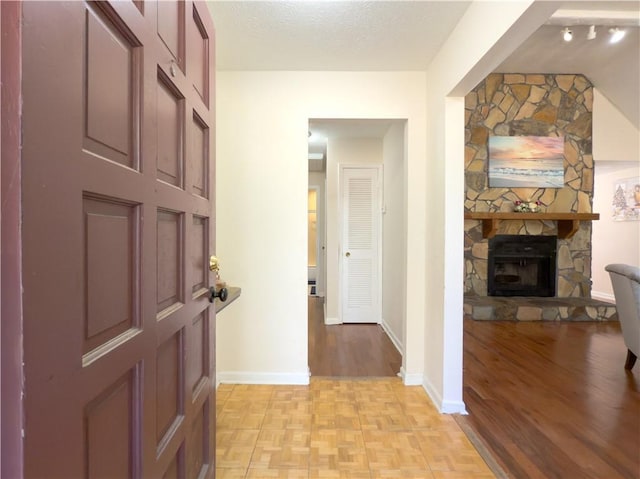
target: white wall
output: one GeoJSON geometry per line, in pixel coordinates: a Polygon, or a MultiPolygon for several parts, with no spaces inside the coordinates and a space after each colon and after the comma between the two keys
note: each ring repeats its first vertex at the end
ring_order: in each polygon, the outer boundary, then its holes
{"type": "Polygon", "coordinates": [[[592,297],[607,301],[614,301],[613,291],[608,273],[603,269],[607,264],[616,263],[630,264],[640,268],[640,221],[614,221],[612,217],[612,202],[615,182],[621,180],[640,177],[640,162],[629,162],[625,164],[608,165],[604,164],[600,173],[596,164],[594,207],[594,211],[600,213],[600,219],[593,222],[592,233],[592,297]]]}
{"type": "Polygon", "coordinates": [[[405,239],[407,262],[403,373],[406,384],[422,384],[442,412],[465,411],[462,399],[462,377],[463,217],[463,96],[503,60],[559,7],[560,2],[513,1],[473,3],[426,72],[219,72],[217,76],[217,231],[218,253],[223,260],[223,274],[229,283],[243,286],[243,297],[222,313],[218,321],[217,355],[219,376],[222,381],[276,382],[307,382],[306,255],[306,198],[308,177],[306,163],[308,118],[407,118],[406,223],[405,239]],[[427,90],[429,122],[427,127],[427,90]]]}
{"type": "Polygon", "coordinates": [[[462,396],[463,268],[464,126],[464,96],[546,20],[559,6],[558,2],[513,1],[509,2],[473,2],[427,69],[427,161],[429,166],[426,187],[429,192],[426,221],[427,228],[426,259],[423,268],[427,273],[425,295],[427,312],[423,345],[425,353],[423,385],[440,410],[446,412],[465,412],[462,396]]]}
{"type": "Polygon", "coordinates": [[[624,263],[640,266],[640,221],[614,221],[612,217],[612,201],[615,182],[626,179],[640,176],[640,132],[597,88],[594,93],[593,138],[593,155],[595,164],[593,212],[600,213],[600,220],[593,222],[592,233],[592,297],[609,301],[614,300],[612,287],[608,273],[603,268],[609,263],[624,263]]]}
{"type": "Polygon", "coordinates": [[[405,122],[393,122],[385,136],[383,143],[384,187],[383,241],[383,260],[382,275],[383,281],[382,304],[382,323],[389,336],[402,354],[404,347],[404,334],[406,291],[406,268],[407,260],[404,233],[406,228],[405,159],[405,122]]]}
{"type": "MultiPolygon", "coordinates": [[[[593,114],[593,136],[592,140],[593,156],[596,166],[596,176],[598,172],[597,164],[601,162],[619,161],[630,161],[640,162],[640,132],[598,89],[594,87],[593,114]]],[[[638,101],[638,96],[630,101],[638,101]]]]}
{"type": "Polygon", "coordinates": [[[340,165],[381,165],[383,161],[382,150],[382,140],[374,138],[337,138],[328,140],[327,149],[327,281],[326,310],[326,324],[338,324],[343,322],[340,313],[339,269],[341,236],[339,208],[339,171],[340,165]]]}
{"type": "Polygon", "coordinates": [[[407,254],[412,260],[407,271],[407,338],[403,367],[408,376],[423,378],[424,269],[425,147],[425,74],[420,72],[217,72],[216,213],[217,253],[221,259],[223,280],[243,288],[242,296],[219,315],[217,322],[217,370],[221,382],[304,383],[308,381],[307,336],[307,217],[306,200],[308,184],[307,159],[307,132],[309,118],[340,118],[407,119],[407,215],[412,218],[405,235],[407,254]]]}

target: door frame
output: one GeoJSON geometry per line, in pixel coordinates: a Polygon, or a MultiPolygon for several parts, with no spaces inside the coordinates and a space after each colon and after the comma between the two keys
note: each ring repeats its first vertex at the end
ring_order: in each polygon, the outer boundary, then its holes
{"type": "Polygon", "coordinates": [[[344,219],[344,203],[343,199],[344,189],[344,172],[348,169],[373,169],[377,170],[377,189],[378,203],[376,206],[379,219],[376,232],[377,238],[377,259],[375,263],[377,271],[377,280],[375,285],[377,293],[375,305],[376,311],[376,324],[382,324],[382,256],[383,252],[382,247],[382,205],[384,205],[383,177],[384,171],[383,165],[379,164],[359,164],[343,163],[339,165],[338,182],[338,207],[339,229],[338,256],[338,304],[339,324],[344,323],[343,308],[345,299],[343,295],[344,273],[344,230],[345,226],[344,219]]]}
{"type": "Polygon", "coordinates": [[[1,113],[1,127],[0,142],[1,156],[0,195],[2,207],[0,214],[0,231],[1,309],[1,347],[1,400],[0,433],[2,445],[0,464],[0,477],[23,478],[23,370],[22,366],[23,356],[22,331],[23,327],[22,305],[21,230],[21,202],[22,190],[20,136],[21,64],[22,2],[0,2],[0,75],[2,86],[0,91],[1,113]]]}

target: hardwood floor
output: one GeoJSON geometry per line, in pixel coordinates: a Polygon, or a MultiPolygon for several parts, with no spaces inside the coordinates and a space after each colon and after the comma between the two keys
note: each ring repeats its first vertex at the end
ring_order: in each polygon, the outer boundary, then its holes
{"type": "Polygon", "coordinates": [[[308,344],[309,364],[312,376],[343,377],[381,377],[396,376],[400,369],[402,360],[401,356],[381,326],[377,324],[357,324],[325,325],[323,317],[323,298],[313,296],[309,296],[308,318],[309,340],[308,344]]]}
{"type": "Polygon", "coordinates": [[[464,324],[464,399],[469,416],[457,416],[458,423],[473,429],[493,456],[510,477],[519,478],[605,479],[640,478],[640,366],[629,372],[624,370],[625,350],[618,323],[569,322],[515,322],[475,321],[467,319],[464,324]]]}

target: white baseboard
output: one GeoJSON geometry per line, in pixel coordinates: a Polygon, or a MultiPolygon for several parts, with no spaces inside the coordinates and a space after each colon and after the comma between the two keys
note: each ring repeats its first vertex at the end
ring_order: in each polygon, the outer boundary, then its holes
{"type": "Polygon", "coordinates": [[[394,333],[386,322],[384,318],[382,318],[381,324],[388,337],[389,337],[399,353],[404,357],[404,353],[403,348],[400,341],[394,333]]]}
{"type": "Polygon", "coordinates": [[[227,384],[254,384],[277,385],[309,385],[309,372],[305,373],[274,373],[252,372],[217,372],[217,385],[222,383],[227,384]]]}
{"type": "Polygon", "coordinates": [[[406,386],[411,386],[422,385],[423,381],[423,375],[418,373],[407,373],[403,365],[400,370],[400,375],[403,381],[406,386]]]}
{"type": "Polygon", "coordinates": [[[325,325],[333,325],[342,324],[342,322],[338,319],[340,318],[334,318],[326,317],[325,321],[325,325]]]}
{"type": "Polygon", "coordinates": [[[455,414],[468,415],[468,412],[466,411],[466,407],[463,401],[443,401],[442,406],[441,404],[440,412],[444,414],[455,414]]]}
{"type": "Polygon", "coordinates": [[[609,293],[602,292],[592,291],[591,296],[594,300],[595,299],[602,301],[613,303],[615,303],[615,297],[613,294],[609,293]]]}
{"type": "Polygon", "coordinates": [[[466,415],[467,413],[464,402],[460,401],[445,401],[431,383],[426,380],[426,377],[422,384],[422,386],[440,413],[447,414],[461,414],[466,415]]]}

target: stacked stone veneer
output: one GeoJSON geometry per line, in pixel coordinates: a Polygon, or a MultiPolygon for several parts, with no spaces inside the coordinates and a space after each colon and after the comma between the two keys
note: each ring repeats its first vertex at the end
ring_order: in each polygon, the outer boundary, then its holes
{"type": "MultiPolygon", "coordinates": [[[[541,201],[541,212],[592,212],[594,165],[592,155],[592,121],[593,87],[583,75],[504,74],[491,74],[465,97],[465,211],[489,212],[513,211],[515,201],[541,201]],[[565,137],[565,186],[561,188],[489,188],[488,183],[488,140],[490,136],[544,136],[565,137]]],[[[591,222],[581,222],[579,231],[570,239],[558,240],[557,268],[557,297],[591,297],[591,222]]],[[[465,295],[487,296],[487,274],[488,240],[483,238],[481,221],[465,219],[465,295]]],[[[498,234],[557,235],[556,221],[529,220],[500,221],[498,234]]]]}

